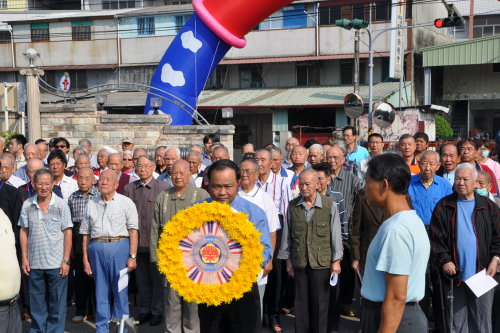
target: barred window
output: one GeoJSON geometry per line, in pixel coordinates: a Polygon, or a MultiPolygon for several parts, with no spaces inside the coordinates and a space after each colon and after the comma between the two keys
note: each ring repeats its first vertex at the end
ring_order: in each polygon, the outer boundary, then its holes
{"type": "Polygon", "coordinates": [[[36,24],[31,24],[31,38],[32,42],[41,41],[48,41],[50,40],[49,27],[49,23],[38,23],[36,24]]]}
{"type": "Polygon", "coordinates": [[[116,9],[131,8],[142,7],[142,1],[138,1],[118,0],[104,0],[102,3],[102,9],[116,9]],[[138,2],[137,6],[136,2],[138,2]]]}
{"type": "Polygon", "coordinates": [[[8,5],[8,0],[0,0],[0,9],[7,9],[8,5]]]}
{"type": "Polygon", "coordinates": [[[76,21],[72,22],[72,40],[91,40],[91,31],[92,21],[87,20],[85,21],[76,21]]]}
{"type": "Polygon", "coordinates": [[[140,37],[141,36],[155,35],[155,22],[154,17],[141,17],[137,18],[137,33],[140,37]]]}
{"type": "Polygon", "coordinates": [[[0,31],[0,43],[6,43],[11,41],[11,33],[8,31],[0,31]]]}

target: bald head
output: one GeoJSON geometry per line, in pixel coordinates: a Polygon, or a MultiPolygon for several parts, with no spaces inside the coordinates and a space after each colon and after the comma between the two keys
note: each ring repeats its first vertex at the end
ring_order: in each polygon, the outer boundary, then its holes
{"type": "Polygon", "coordinates": [[[294,146],[291,151],[290,158],[291,162],[293,163],[294,167],[304,165],[306,161],[307,157],[307,151],[305,147],[301,146],[294,146]]]}
{"type": "Polygon", "coordinates": [[[26,173],[29,179],[33,182],[34,178],[33,178],[36,171],[44,168],[44,165],[42,160],[36,158],[32,158],[27,162],[26,169],[26,173]]]}
{"type": "Polygon", "coordinates": [[[191,178],[191,174],[189,164],[186,160],[180,159],[173,163],[171,176],[172,178],[172,182],[177,192],[183,192],[185,188],[189,185],[191,178]]]}
{"type": "Polygon", "coordinates": [[[26,161],[30,161],[29,160],[34,158],[39,159],[40,157],[40,150],[38,146],[32,143],[30,143],[25,145],[23,154],[24,154],[26,161]]]}
{"type": "Polygon", "coordinates": [[[113,153],[108,156],[107,167],[111,170],[118,174],[120,173],[123,167],[123,162],[122,155],[119,153],[113,153]]]}

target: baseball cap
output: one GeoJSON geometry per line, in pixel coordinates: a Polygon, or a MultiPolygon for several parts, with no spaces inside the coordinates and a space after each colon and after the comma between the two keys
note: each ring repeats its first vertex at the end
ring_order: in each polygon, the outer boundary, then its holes
{"type": "Polygon", "coordinates": [[[128,137],[124,137],[126,138],[122,139],[122,143],[132,143],[132,144],[134,143],[132,138],[128,137]]]}

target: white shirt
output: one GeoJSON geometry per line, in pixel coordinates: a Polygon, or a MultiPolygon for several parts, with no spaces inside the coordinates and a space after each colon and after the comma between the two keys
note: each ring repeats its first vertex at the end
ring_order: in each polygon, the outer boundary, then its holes
{"type": "Polygon", "coordinates": [[[275,205],[279,212],[281,197],[281,191],[282,193],[281,185],[282,181],[281,180],[281,176],[274,173],[271,170],[267,179],[263,185],[258,179],[256,183],[258,187],[268,194],[275,204],[275,205]]]}
{"type": "Polygon", "coordinates": [[[62,181],[56,184],[56,185],[60,186],[64,201],[67,203],[69,198],[72,193],[79,189],[78,186],[77,181],[65,175],[63,175],[62,181]]]}
{"type": "Polygon", "coordinates": [[[17,259],[14,233],[12,229],[12,225],[7,215],[0,208],[0,253],[2,254],[0,257],[0,300],[7,300],[13,298],[19,293],[20,287],[21,275],[17,259]]]}
{"type": "Polygon", "coordinates": [[[26,183],[26,181],[14,175],[11,175],[11,176],[7,181],[6,183],[17,188],[20,186],[25,185],[26,183]]]}

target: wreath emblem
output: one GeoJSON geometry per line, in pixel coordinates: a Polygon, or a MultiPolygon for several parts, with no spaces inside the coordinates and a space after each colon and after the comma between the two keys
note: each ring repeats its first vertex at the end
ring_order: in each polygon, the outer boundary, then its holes
{"type": "Polygon", "coordinates": [[[165,226],[161,235],[157,252],[159,269],[166,277],[171,287],[188,302],[203,303],[209,305],[219,305],[242,297],[245,292],[249,291],[256,280],[261,268],[263,246],[260,242],[260,234],[248,219],[248,214],[237,212],[229,205],[216,202],[203,202],[192,206],[177,213],[165,226]]]}

